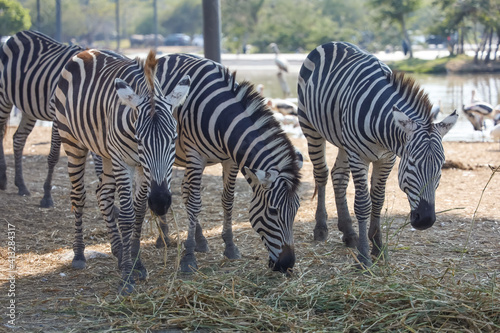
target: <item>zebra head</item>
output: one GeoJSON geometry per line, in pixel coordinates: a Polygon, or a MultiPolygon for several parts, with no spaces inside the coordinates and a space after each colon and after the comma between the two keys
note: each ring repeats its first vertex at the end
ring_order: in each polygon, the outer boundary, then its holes
{"type": "Polygon", "coordinates": [[[442,144],[442,138],[453,126],[456,122],[458,118],[456,111],[438,123],[431,124],[430,131],[429,128],[411,119],[404,113],[393,107],[393,114],[396,126],[402,130],[406,136],[406,141],[403,153],[402,152],[398,173],[399,186],[407,195],[410,204],[411,210],[410,218],[412,227],[419,230],[423,230],[432,226],[436,220],[435,211],[435,192],[439,184],[441,176],[441,170],[445,161],[444,150],[442,144]]]}
{"type": "Polygon", "coordinates": [[[130,107],[134,113],[135,135],[140,163],[143,168],[148,186],[148,205],[155,214],[160,216],[166,214],[171,204],[170,182],[172,175],[172,169],[175,157],[175,144],[177,137],[177,123],[173,115],[173,110],[178,106],[183,103],[189,91],[190,83],[190,76],[185,76],[168,96],[164,96],[156,90],[152,90],[145,96],[138,96],[127,83],[120,79],[115,79],[115,85],[118,95],[122,102],[130,107]]]}
{"type": "MultiPolygon", "coordinates": [[[[292,269],[295,263],[295,256],[293,236],[293,225],[294,219],[300,205],[299,201],[299,197],[297,193],[298,179],[290,179],[293,172],[289,172],[279,167],[274,167],[267,171],[259,170],[252,170],[247,167],[243,168],[246,179],[251,183],[253,194],[249,211],[251,224],[255,231],[259,234],[267,249],[269,254],[269,267],[276,271],[287,273],[292,269]]],[[[297,163],[293,163],[298,170],[302,164],[302,156],[297,152],[298,159],[297,163]]]]}

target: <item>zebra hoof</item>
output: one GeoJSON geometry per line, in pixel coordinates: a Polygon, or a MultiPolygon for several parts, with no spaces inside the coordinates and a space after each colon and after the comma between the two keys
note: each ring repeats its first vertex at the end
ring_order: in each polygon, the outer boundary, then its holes
{"type": "Polygon", "coordinates": [[[135,287],[135,282],[130,276],[130,278],[125,281],[126,280],[122,280],[119,286],[118,293],[122,296],[127,296],[129,295],[134,291],[135,287]]]}
{"type": "Polygon", "coordinates": [[[353,234],[343,235],[342,240],[344,243],[346,247],[352,248],[356,248],[358,244],[358,235],[355,233],[351,233],[353,234]]]}
{"type": "Polygon", "coordinates": [[[174,243],[168,236],[165,237],[159,236],[156,241],[155,246],[158,249],[167,247],[171,247],[174,243]]]}
{"type": "Polygon", "coordinates": [[[355,266],[357,269],[361,270],[365,270],[371,267],[372,265],[372,260],[363,255],[359,253],[357,257],[358,261],[355,266]]]}
{"type": "Polygon", "coordinates": [[[197,265],[195,255],[185,255],[181,260],[180,264],[180,268],[181,272],[188,273],[192,273],[199,269],[197,265]]]}
{"type": "Polygon", "coordinates": [[[72,267],[75,269],[84,269],[86,266],[86,260],[77,259],[73,259],[72,263],[72,267]]]}
{"type": "Polygon", "coordinates": [[[314,240],[317,241],[326,241],[328,237],[328,229],[326,228],[315,228],[314,231],[314,240]]]}
{"type": "Polygon", "coordinates": [[[234,245],[226,247],[226,248],[224,252],[224,256],[232,260],[237,259],[241,259],[241,255],[238,248],[234,245]]]}
{"type": "Polygon", "coordinates": [[[137,264],[136,265],[133,270],[133,276],[141,281],[143,281],[147,279],[148,277],[148,271],[141,263],[139,268],[137,264]]]}
{"type": "Polygon", "coordinates": [[[19,187],[18,191],[18,195],[21,196],[31,196],[31,195],[29,191],[25,186],[20,186],[22,187],[19,187]]]}
{"type": "Polygon", "coordinates": [[[388,260],[388,253],[386,248],[385,247],[381,249],[378,247],[375,246],[372,248],[371,255],[373,259],[384,262],[387,260],[388,260]]]}
{"type": "Polygon", "coordinates": [[[209,250],[208,243],[206,239],[201,240],[203,241],[198,241],[196,242],[195,251],[198,252],[205,253],[209,252],[209,250]]]}
{"type": "Polygon", "coordinates": [[[54,206],[54,205],[53,201],[51,197],[43,197],[41,201],[40,202],[40,207],[43,208],[50,208],[54,206]]]}

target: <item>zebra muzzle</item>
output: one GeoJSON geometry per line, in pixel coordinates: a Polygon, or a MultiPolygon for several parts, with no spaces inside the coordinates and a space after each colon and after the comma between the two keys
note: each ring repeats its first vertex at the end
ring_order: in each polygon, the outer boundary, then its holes
{"type": "Polygon", "coordinates": [[[418,230],[424,230],[428,228],[432,227],[436,219],[435,210],[435,206],[424,200],[421,200],[417,208],[411,212],[411,223],[412,227],[418,230]]]}
{"type": "Polygon", "coordinates": [[[292,273],[292,269],[295,263],[295,256],[294,247],[289,245],[283,245],[282,251],[279,255],[278,259],[275,263],[270,257],[269,262],[269,266],[273,271],[277,271],[288,274],[292,273]]]}
{"type": "Polygon", "coordinates": [[[157,182],[153,181],[151,183],[151,187],[149,196],[148,201],[149,208],[153,211],[153,213],[159,216],[165,215],[170,207],[172,201],[171,194],[165,181],[160,184],[160,186],[157,182]]]}

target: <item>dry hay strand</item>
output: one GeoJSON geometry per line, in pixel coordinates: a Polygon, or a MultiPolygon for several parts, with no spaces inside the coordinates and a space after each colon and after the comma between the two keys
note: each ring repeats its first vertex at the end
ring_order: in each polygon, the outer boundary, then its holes
{"type": "Polygon", "coordinates": [[[196,273],[188,279],[174,279],[170,285],[160,286],[122,298],[106,299],[97,297],[97,303],[81,302],[74,310],[87,325],[87,329],[102,329],[110,326],[115,329],[146,331],[164,329],[174,329],[232,331],[311,331],[324,330],[362,332],[375,331],[453,331],[492,332],[500,330],[500,306],[497,289],[498,278],[494,273],[489,283],[463,280],[460,276],[475,275],[470,271],[463,271],[450,264],[440,276],[428,274],[425,267],[414,267],[410,275],[406,267],[387,265],[376,267],[374,275],[363,275],[354,270],[320,279],[309,271],[301,272],[290,278],[274,273],[253,269],[243,262],[241,269],[230,272],[196,273]]]}

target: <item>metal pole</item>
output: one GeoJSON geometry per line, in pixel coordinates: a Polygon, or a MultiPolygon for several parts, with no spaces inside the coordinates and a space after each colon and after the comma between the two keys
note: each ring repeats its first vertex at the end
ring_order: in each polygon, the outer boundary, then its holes
{"type": "Polygon", "coordinates": [[[55,39],[60,42],[62,42],[62,30],[61,11],[61,0],[56,0],[56,34],[55,39]]]}
{"type": "Polygon", "coordinates": [[[120,13],[119,4],[119,0],[116,0],[116,37],[117,47],[116,46],[117,53],[120,49],[120,13]]]}
{"type": "Polygon", "coordinates": [[[36,29],[39,31],[41,31],[41,15],[40,0],[37,0],[36,2],[37,12],[36,29]]]}
{"type": "Polygon", "coordinates": [[[212,60],[221,63],[221,32],[220,9],[220,0],[203,0],[203,18],[204,40],[204,47],[205,57],[212,60]]]}
{"type": "Polygon", "coordinates": [[[154,51],[157,52],[158,48],[158,27],[157,8],[157,1],[155,0],[153,0],[154,19],[154,23],[153,21],[154,27],[154,51]]]}

